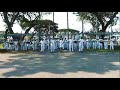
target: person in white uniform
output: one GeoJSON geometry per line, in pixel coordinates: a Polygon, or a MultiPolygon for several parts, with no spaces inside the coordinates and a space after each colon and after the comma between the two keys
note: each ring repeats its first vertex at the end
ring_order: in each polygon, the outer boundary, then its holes
{"type": "Polygon", "coordinates": [[[104,48],[105,50],[108,49],[108,40],[104,40],[104,48]]]}
{"type": "Polygon", "coordinates": [[[22,43],[23,47],[23,50],[26,50],[25,41],[24,39],[22,43]]]}
{"type": "Polygon", "coordinates": [[[64,44],[62,39],[59,40],[59,44],[60,52],[63,48],[64,44]]]}
{"type": "Polygon", "coordinates": [[[14,44],[13,40],[10,40],[10,50],[13,50],[14,48],[14,44]]]}
{"type": "Polygon", "coordinates": [[[60,38],[59,45],[59,46],[62,51],[63,48],[63,44],[64,46],[63,42],[62,38],[61,40],[60,38]]]}
{"type": "Polygon", "coordinates": [[[114,45],[113,41],[115,40],[111,39],[110,40],[110,50],[114,50],[114,45]]]}
{"type": "Polygon", "coordinates": [[[28,40],[27,43],[27,49],[30,50],[30,40],[28,40]]]}
{"type": "Polygon", "coordinates": [[[55,41],[52,39],[50,43],[50,48],[51,52],[54,52],[55,50],[55,41]]]}
{"type": "Polygon", "coordinates": [[[86,39],[86,40],[87,49],[91,48],[89,46],[89,39],[86,39]]]}
{"type": "Polygon", "coordinates": [[[23,50],[24,43],[25,42],[21,41],[21,50],[23,50]]]}
{"type": "Polygon", "coordinates": [[[102,49],[102,42],[101,44],[102,40],[103,39],[99,39],[99,49],[102,49]]]}
{"type": "Polygon", "coordinates": [[[73,51],[73,40],[71,39],[69,39],[69,51],[73,51]]]}
{"type": "Polygon", "coordinates": [[[83,51],[84,47],[84,40],[81,38],[79,41],[79,51],[83,51]]]}
{"type": "Polygon", "coordinates": [[[45,46],[45,41],[43,39],[40,41],[41,47],[41,52],[44,52],[45,46]]]}
{"type": "Polygon", "coordinates": [[[25,39],[25,45],[24,43],[25,49],[26,51],[27,49],[27,41],[25,39]]]}
{"type": "Polygon", "coordinates": [[[32,40],[32,49],[35,50],[35,40],[32,40]]]}
{"type": "Polygon", "coordinates": [[[97,43],[96,39],[93,39],[93,49],[96,49],[97,47],[97,43]]]}
{"type": "Polygon", "coordinates": [[[96,39],[96,48],[99,49],[99,39],[96,39]]]}
{"type": "Polygon", "coordinates": [[[50,47],[50,42],[48,38],[47,40],[47,48],[49,51],[50,47]]]}
{"type": "Polygon", "coordinates": [[[18,41],[16,40],[14,41],[15,45],[15,51],[18,51],[18,41]]]}
{"type": "Polygon", "coordinates": [[[38,48],[38,43],[35,39],[34,44],[35,42],[35,50],[39,49],[38,48]]]}
{"type": "Polygon", "coordinates": [[[8,42],[6,41],[3,43],[4,49],[7,49],[8,51],[8,42]]]}

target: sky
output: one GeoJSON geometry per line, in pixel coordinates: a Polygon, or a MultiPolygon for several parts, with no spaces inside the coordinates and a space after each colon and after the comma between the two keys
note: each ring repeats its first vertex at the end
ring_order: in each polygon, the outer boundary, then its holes
{"type": "MultiPolygon", "coordinates": [[[[58,29],[62,29],[67,28],[67,12],[55,12],[54,15],[54,19],[55,23],[58,23],[58,29]]],[[[72,14],[72,12],[68,12],[69,22],[69,28],[74,29],[81,31],[82,31],[82,23],[79,21],[78,20],[76,15],[72,14]]],[[[22,32],[20,31],[25,32],[21,30],[23,29],[17,24],[14,24],[13,27],[13,31],[16,33],[20,33],[22,32]]],[[[5,23],[3,22],[1,16],[0,18],[0,31],[5,31],[5,26],[4,28],[5,23]]],[[[84,29],[85,31],[89,31],[92,27],[91,24],[87,23],[84,24],[84,29]]],[[[43,19],[48,19],[53,20],[53,15],[52,14],[50,15],[45,15],[44,14],[43,19]]],[[[120,23],[119,25],[120,21],[119,23],[120,20],[119,20],[117,25],[112,27],[113,29],[118,28],[120,27],[120,23]]]]}

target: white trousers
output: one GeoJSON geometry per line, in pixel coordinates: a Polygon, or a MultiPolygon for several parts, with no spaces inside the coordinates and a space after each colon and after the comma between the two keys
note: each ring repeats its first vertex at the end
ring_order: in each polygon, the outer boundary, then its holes
{"type": "Polygon", "coordinates": [[[83,44],[79,44],[79,51],[83,51],[84,47],[83,44]]]}
{"type": "Polygon", "coordinates": [[[112,43],[110,43],[110,50],[114,50],[114,44],[112,43]]]}
{"type": "Polygon", "coordinates": [[[69,51],[73,51],[73,43],[70,43],[69,46],[69,51]]]}

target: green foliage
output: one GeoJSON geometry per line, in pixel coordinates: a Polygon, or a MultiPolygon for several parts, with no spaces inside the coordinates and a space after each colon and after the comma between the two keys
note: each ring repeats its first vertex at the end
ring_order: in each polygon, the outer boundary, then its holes
{"type": "Polygon", "coordinates": [[[38,30],[44,28],[46,29],[43,29],[48,31],[49,29],[55,32],[58,32],[58,24],[50,20],[37,20],[35,24],[37,25],[33,28],[36,30],[38,30]]]}
{"type": "Polygon", "coordinates": [[[52,13],[50,12],[25,12],[20,14],[18,19],[17,20],[22,29],[24,29],[24,30],[29,28],[30,27],[34,27],[38,22],[39,24],[39,20],[41,20],[43,15],[48,15],[52,13]]]}
{"type": "Polygon", "coordinates": [[[0,14],[3,20],[6,24],[6,26],[5,24],[6,29],[12,30],[9,32],[13,32],[12,28],[13,24],[17,21],[18,25],[19,23],[20,25],[23,29],[27,29],[27,27],[31,26],[30,22],[33,21],[40,19],[39,20],[41,19],[43,15],[48,15],[52,13],[50,12],[0,12],[0,14]]]}
{"type": "Polygon", "coordinates": [[[0,44],[0,49],[4,48],[3,47],[3,44],[0,44]]]}
{"type": "Polygon", "coordinates": [[[77,12],[76,15],[80,17],[79,18],[80,21],[83,20],[92,24],[93,27],[96,27],[96,25],[98,25],[97,28],[98,27],[102,26],[102,29],[105,29],[102,31],[105,31],[108,26],[109,28],[109,25],[113,25],[111,26],[116,25],[118,19],[119,18],[115,16],[119,13],[117,12],[77,12]]]}

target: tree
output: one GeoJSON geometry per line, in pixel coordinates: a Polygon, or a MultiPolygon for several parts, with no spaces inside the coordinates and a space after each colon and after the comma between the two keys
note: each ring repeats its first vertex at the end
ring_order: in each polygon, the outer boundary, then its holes
{"type": "Polygon", "coordinates": [[[6,35],[4,36],[7,36],[8,31],[10,34],[14,34],[13,29],[12,30],[13,25],[15,22],[16,20],[18,23],[18,25],[19,23],[22,28],[25,27],[21,25],[25,22],[27,22],[31,25],[28,25],[31,27],[26,28],[25,33],[26,35],[32,27],[34,27],[35,24],[34,24],[36,20],[41,19],[42,16],[48,14],[50,14],[50,12],[2,12],[0,13],[1,15],[3,20],[6,24],[6,33],[5,31],[6,35]]]}
{"type": "Polygon", "coordinates": [[[27,34],[31,29],[32,28],[35,26],[38,20],[41,20],[42,16],[45,15],[52,14],[49,12],[25,12],[21,13],[21,14],[17,20],[19,24],[22,28],[23,29],[25,30],[25,34],[27,34]]]}
{"type": "MultiPolygon", "coordinates": [[[[94,27],[96,26],[96,22],[98,22],[98,25],[99,29],[101,25],[101,30],[98,31],[103,32],[105,32],[107,28],[111,25],[113,25],[111,26],[115,25],[118,19],[119,18],[115,16],[119,13],[117,12],[77,12],[77,15],[79,15],[79,20],[83,20],[87,21],[92,24],[93,28],[94,27]]],[[[104,35],[101,36],[103,40],[104,36],[104,35]]]]}
{"type": "Polygon", "coordinates": [[[7,36],[8,31],[10,34],[14,34],[13,29],[12,28],[15,21],[18,17],[19,16],[19,12],[2,12],[0,13],[3,20],[6,24],[5,38],[6,40],[7,36]]]}
{"type": "MultiPolygon", "coordinates": [[[[36,20],[35,24],[34,22],[34,27],[33,27],[36,31],[40,33],[40,37],[41,35],[45,35],[47,37],[50,29],[51,32],[54,32],[52,34],[54,39],[55,33],[59,32],[58,31],[58,24],[53,22],[54,21],[48,20],[36,20]]],[[[31,27],[28,25],[30,25],[27,21],[25,24],[25,21],[22,27],[26,28],[27,27],[31,27]]]]}

